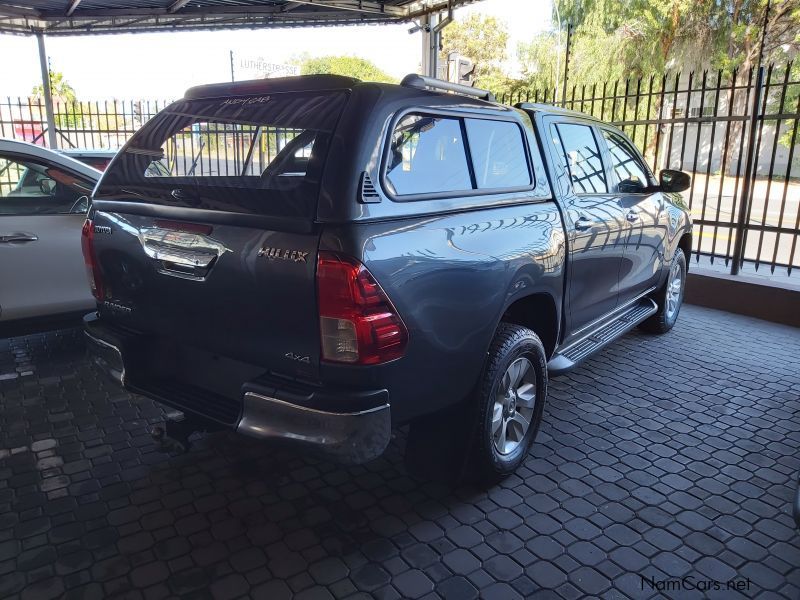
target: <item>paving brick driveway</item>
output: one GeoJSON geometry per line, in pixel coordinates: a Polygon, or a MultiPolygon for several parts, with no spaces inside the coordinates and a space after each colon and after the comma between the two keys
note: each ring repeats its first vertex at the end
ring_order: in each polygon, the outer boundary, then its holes
{"type": "Polygon", "coordinates": [[[106,381],[85,359],[80,335],[74,330],[0,341],[0,597],[163,598],[172,596],[233,598],[249,595],[267,599],[443,597],[450,598],[583,597],[704,597],[703,593],[674,587],[687,574],[687,587],[732,580],[749,589],[710,591],[711,598],[800,597],[800,540],[790,517],[790,502],[800,463],[800,331],[687,305],[675,330],[664,338],[632,333],[572,374],[553,381],[550,400],[535,449],[518,474],[488,492],[413,481],[401,461],[402,431],[383,458],[363,467],[343,468],[227,435],[207,436],[187,456],[167,457],[154,451],[145,427],[162,419],[161,410],[148,400],[125,393],[106,381]],[[648,585],[673,586],[662,594],[648,585]]]}

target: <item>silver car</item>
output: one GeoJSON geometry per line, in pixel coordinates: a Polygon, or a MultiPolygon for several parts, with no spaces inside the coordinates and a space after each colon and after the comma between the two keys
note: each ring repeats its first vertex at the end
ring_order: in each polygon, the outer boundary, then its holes
{"type": "Polygon", "coordinates": [[[10,322],[18,329],[31,321],[39,322],[42,317],[55,317],[84,313],[93,308],[95,304],[88,285],[81,248],[81,231],[89,205],[91,193],[102,172],[81,162],[42,147],[19,141],[0,139],[0,334],[8,330],[10,322]]]}

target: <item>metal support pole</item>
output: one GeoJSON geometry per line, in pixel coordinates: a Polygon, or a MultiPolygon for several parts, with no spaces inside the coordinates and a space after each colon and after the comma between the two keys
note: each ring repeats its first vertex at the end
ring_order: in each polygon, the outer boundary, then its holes
{"type": "Polygon", "coordinates": [[[429,45],[429,62],[428,62],[430,71],[428,75],[435,78],[438,78],[439,52],[439,48],[440,32],[437,27],[439,20],[439,16],[436,14],[431,14],[429,22],[431,30],[428,37],[429,45]]]}
{"type": "Polygon", "coordinates": [[[230,50],[230,64],[231,82],[235,82],[234,71],[234,54],[233,50],[230,50]]]}
{"type": "Polygon", "coordinates": [[[432,76],[430,64],[431,54],[430,52],[431,44],[432,29],[430,15],[425,15],[420,19],[421,43],[421,74],[424,76],[432,76]]]}
{"type": "Polygon", "coordinates": [[[57,149],[57,137],[50,80],[50,76],[43,32],[36,32],[38,47],[42,81],[46,114],[48,140],[48,144],[51,149],[57,149]]]}
{"type": "Polygon", "coordinates": [[[752,185],[757,167],[756,129],[759,118],[759,112],[762,99],[762,90],[764,81],[764,67],[759,67],[756,76],[751,112],[749,122],[749,133],[744,178],[738,211],[738,216],[736,228],[736,236],[734,241],[731,274],[736,276],[739,272],[743,259],[746,240],[747,224],[750,208],[752,185]]]}
{"type": "Polygon", "coordinates": [[[441,37],[441,30],[453,20],[450,15],[446,19],[442,20],[438,14],[431,14],[423,16],[420,22],[419,28],[422,34],[421,61],[421,75],[436,78],[438,77],[439,55],[439,49],[441,37]]]}
{"type": "Polygon", "coordinates": [[[569,59],[571,42],[572,28],[571,24],[572,23],[568,22],[567,29],[567,39],[565,55],[565,64],[564,71],[563,88],[561,102],[562,107],[565,106],[566,97],[567,93],[567,85],[569,66],[569,59]]]}

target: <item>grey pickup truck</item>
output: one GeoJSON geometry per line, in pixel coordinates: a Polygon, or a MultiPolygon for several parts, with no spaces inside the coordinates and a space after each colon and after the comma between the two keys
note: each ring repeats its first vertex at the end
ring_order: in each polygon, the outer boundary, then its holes
{"type": "Polygon", "coordinates": [[[86,267],[98,309],[83,319],[94,361],[128,389],[172,408],[179,418],[154,434],[183,448],[189,431],[225,428],[266,440],[282,440],[351,464],[379,457],[389,442],[393,426],[410,424],[409,444],[456,429],[463,431],[465,464],[487,482],[511,473],[525,458],[543,418],[549,375],[567,371],[635,326],[661,334],[671,329],[681,308],[691,245],[691,221],[678,193],[689,186],[688,174],[665,169],[657,181],[633,144],[619,129],[582,114],[539,104],[499,105],[488,92],[410,74],[400,85],[369,83],[339,76],[321,75],[197,86],[144,125],[116,155],[97,186],[82,238],[86,267]]]}

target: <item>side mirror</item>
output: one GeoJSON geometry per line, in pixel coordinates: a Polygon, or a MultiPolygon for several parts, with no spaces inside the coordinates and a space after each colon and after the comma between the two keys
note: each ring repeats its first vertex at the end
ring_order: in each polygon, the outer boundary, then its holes
{"type": "Polygon", "coordinates": [[[661,171],[659,177],[661,190],[665,192],[681,192],[689,188],[691,184],[691,178],[688,174],[678,170],[665,169],[661,171]]]}
{"type": "Polygon", "coordinates": [[[39,187],[42,193],[46,195],[54,195],[56,188],[56,180],[49,178],[44,178],[39,181],[39,187]]]}

